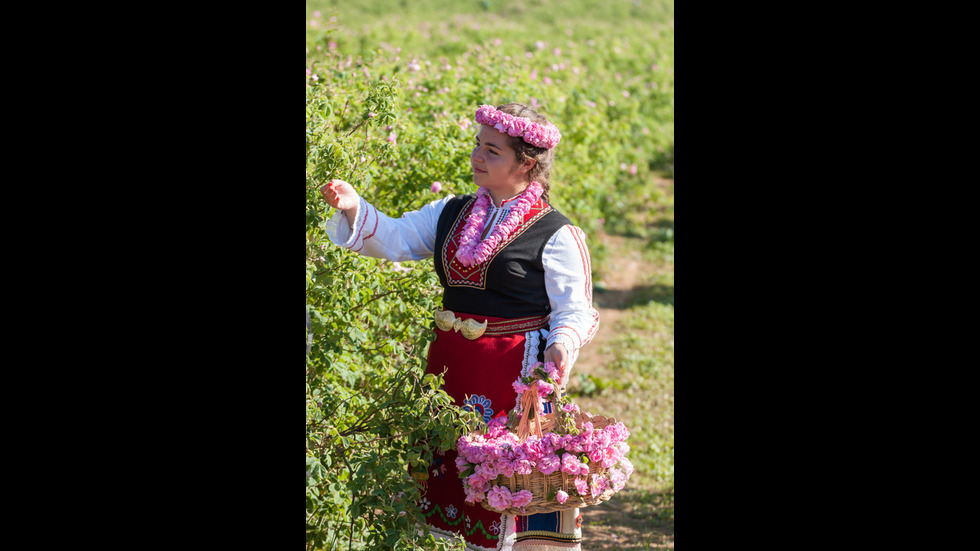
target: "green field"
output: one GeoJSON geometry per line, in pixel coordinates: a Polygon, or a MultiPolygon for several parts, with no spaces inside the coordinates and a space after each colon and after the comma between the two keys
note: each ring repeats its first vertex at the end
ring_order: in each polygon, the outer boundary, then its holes
{"type": "Polygon", "coordinates": [[[569,390],[595,413],[614,415],[632,430],[630,457],[637,469],[625,491],[608,503],[587,509],[583,549],[640,549],[673,545],[673,242],[674,102],[673,3],[637,0],[583,1],[370,1],[306,3],[307,301],[315,336],[307,367],[307,549],[434,549],[446,547],[412,533],[416,490],[404,476],[406,464],[427,462],[434,444],[453,442],[466,424],[420,376],[428,336],[417,320],[427,318],[440,300],[431,261],[393,263],[361,257],[328,244],[323,225],[331,210],[319,199],[318,188],[333,177],[347,180],[379,209],[393,217],[450,193],[470,193],[475,189],[468,160],[475,128],[472,115],[479,105],[514,101],[533,105],[563,131],[552,174],[551,202],[588,234],[596,288],[595,298],[605,317],[592,349],[577,367],[569,390]],[[429,191],[434,181],[442,183],[441,194],[429,191]]]}

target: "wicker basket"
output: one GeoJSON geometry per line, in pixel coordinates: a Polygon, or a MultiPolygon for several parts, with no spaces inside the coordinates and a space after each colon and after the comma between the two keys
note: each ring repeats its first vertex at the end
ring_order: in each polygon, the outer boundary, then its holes
{"type": "MultiPolygon", "coordinates": [[[[507,487],[512,493],[524,490],[530,491],[533,495],[531,502],[521,508],[496,509],[491,507],[486,499],[480,502],[485,509],[511,515],[528,515],[574,509],[594,505],[608,500],[617,492],[611,487],[599,496],[581,496],[569,489],[574,488],[573,482],[576,477],[559,470],[547,475],[536,470],[527,475],[516,474],[509,478],[501,475],[495,480],[496,485],[507,487]],[[548,495],[560,489],[565,490],[569,495],[565,503],[549,500],[548,495]]],[[[573,417],[577,427],[581,428],[585,422],[591,422],[596,429],[604,428],[617,422],[614,418],[607,418],[603,416],[594,416],[587,413],[573,413],[573,417]]],[[[541,415],[541,430],[548,433],[554,426],[554,414],[541,415]]],[[[595,474],[605,475],[608,470],[593,462],[590,466],[590,475],[595,474]]]]}

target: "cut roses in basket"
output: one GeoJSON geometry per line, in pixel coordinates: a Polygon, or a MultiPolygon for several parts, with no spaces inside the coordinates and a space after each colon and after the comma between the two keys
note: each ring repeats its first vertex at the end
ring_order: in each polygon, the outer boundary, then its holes
{"type": "Polygon", "coordinates": [[[624,487],[634,468],[627,458],[629,432],[623,423],[582,412],[567,397],[557,397],[560,375],[551,363],[543,365],[539,362],[530,367],[528,375],[513,382],[520,397],[508,420],[501,416],[491,420],[485,433],[471,433],[460,438],[457,443],[458,458],[456,462],[468,503],[480,503],[485,508],[510,514],[531,514],[582,507],[605,501],[624,487]],[[555,413],[544,415],[543,398],[550,398],[555,413]]]}

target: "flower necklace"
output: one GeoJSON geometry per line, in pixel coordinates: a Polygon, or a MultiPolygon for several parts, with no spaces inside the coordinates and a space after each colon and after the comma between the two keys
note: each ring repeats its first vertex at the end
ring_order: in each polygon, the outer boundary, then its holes
{"type": "Polygon", "coordinates": [[[537,182],[532,182],[521,195],[504,220],[500,221],[489,235],[480,242],[479,238],[488,214],[488,208],[490,204],[489,189],[481,187],[477,194],[478,198],[472,210],[460,235],[459,246],[456,257],[464,266],[468,267],[483,263],[490,255],[499,243],[505,240],[513,231],[523,219],[532,206],[535,205],[543,192],[542,186],[537,182]]]}

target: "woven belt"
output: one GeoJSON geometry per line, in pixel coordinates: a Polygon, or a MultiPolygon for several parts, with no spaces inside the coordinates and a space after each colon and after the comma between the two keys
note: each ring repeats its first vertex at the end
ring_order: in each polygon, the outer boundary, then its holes
{"type": "Polygon", "coordinates": [[[550,316],[536,316],[517,318],[494,322],[485,320],[481,323],[472,318],[464,319],[456,316],[454,312],[447,310],[434,312],[436,326],[443,331],[461,331],[464,337],[470,340],[474,340],[484,335],[493,336],[521,333],[540,329],[546,327],[550,320],[550,316]]]}

